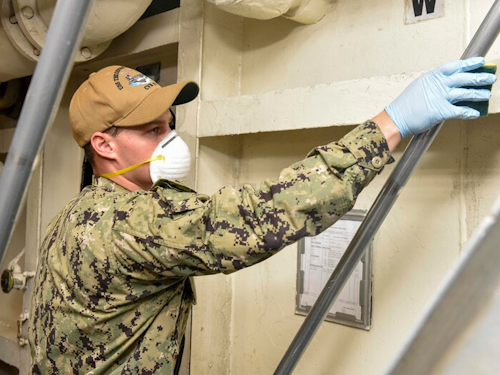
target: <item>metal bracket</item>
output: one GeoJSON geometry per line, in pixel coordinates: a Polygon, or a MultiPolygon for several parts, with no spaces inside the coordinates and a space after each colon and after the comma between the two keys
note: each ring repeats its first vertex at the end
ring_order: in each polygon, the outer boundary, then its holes
{"type": "Polygon", "coordinates": [[[29,319],[29,313],[26,309],[19,317],[17,321],[18,329],[17,337],[19,346],[23,347],[29,343],[27,338],[23,337],[22,334],[22,329],[23,323],[29,319]]]}

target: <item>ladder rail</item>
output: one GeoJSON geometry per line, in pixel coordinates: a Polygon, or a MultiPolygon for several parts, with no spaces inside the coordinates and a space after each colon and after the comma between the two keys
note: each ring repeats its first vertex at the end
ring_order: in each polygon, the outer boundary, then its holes
{"type": "Polygon", "coordinates": [[[32,173],[46,135],[53,121],[60,104],[62,96],[71,72],[73,60],[81,39],[84,26],[93,0],[66,0],[57,2],[48,31],[46,42],[35,69],[30,86],[28,90],[0,180],[0,264],[2,263],[25,199],[32,173]]]}
{"type": "Polygon", "coordinates": [[[386,374],[391,375],[415,375],[432,373],[436,365],[446,354],[462,337],[485,311],[489,306],[489,301],[496,291],[500,283],[500,251],[498,251],[500,240],[500,198],[499,196],[490,214],[484,219],[476,230],[461,258],[450,271],[436,293],[421,318],[404,344],[400,353],[395,357],[386,374]]]}
{"type": "MultiPolygon", "coordinates": [[[[338,297],[348,279],[362,257],[367,246],[374,236],[396,200],[401,190],[405,185],[419,160],[429,147],[444,123],[444,121],[429,130],[413,137],[395,168],[387,180],[345,252],[296,335],[274,373],[276,375],[283,375],[292,373],[298,362],[333,304],[338,297]]],[[[500,0],[496,0],[463,54],[462,59],[479,56],[485,56],[493,44],[500,31],[500,0]]]]}

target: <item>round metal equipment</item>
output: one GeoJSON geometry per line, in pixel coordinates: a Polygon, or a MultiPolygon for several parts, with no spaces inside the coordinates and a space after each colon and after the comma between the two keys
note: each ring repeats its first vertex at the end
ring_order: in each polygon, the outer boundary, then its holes
{"type": "Polygon", "coordinates": [[[4,293],[8,293],[13,289],[14,285],[14,278],[11,270],[4,270],[1,276],[1,286],[2,290],[4,293]]]}

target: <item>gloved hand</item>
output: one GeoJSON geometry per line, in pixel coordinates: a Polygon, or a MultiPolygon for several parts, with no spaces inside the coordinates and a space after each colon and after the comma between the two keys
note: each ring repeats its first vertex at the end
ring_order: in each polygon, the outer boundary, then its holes
{"type": "Polygon", "coordinates": [[[490,90],[465,88],[463,87],[492,85],[496,80],[496,75],[488,73],[467,73],[484,65],[485,61],[481,56],[469,59],[451,62],[424,74],[409,85],[385,110],[397,127],[403,139],[404,138],[420,133],[445,120],[452,119],[474,119],[479,117],[480,112],[469,107],[452,105],[454,103],[465,101],[487,101],[491,96],[490,90]]]}

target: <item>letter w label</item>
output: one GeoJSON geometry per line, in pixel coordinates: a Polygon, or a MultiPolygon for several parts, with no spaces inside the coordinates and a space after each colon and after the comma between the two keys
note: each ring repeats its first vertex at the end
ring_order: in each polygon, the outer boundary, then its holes
{"type": "Polygon", "coordinates": [[[434,13],[435,10],[436,0],[413,0],[413,5],[414,13],[415,17],[418,17],[422,15],[423,11],[423,6],[425,2],[426,12],[428,14],[434,13]]]}
{"type": "Polygon", "coordinates": [[[445,0],[405,0],[406,24],[416,23],[416,22],[443,17],[444,15],[444,4],[445,0]]]}

